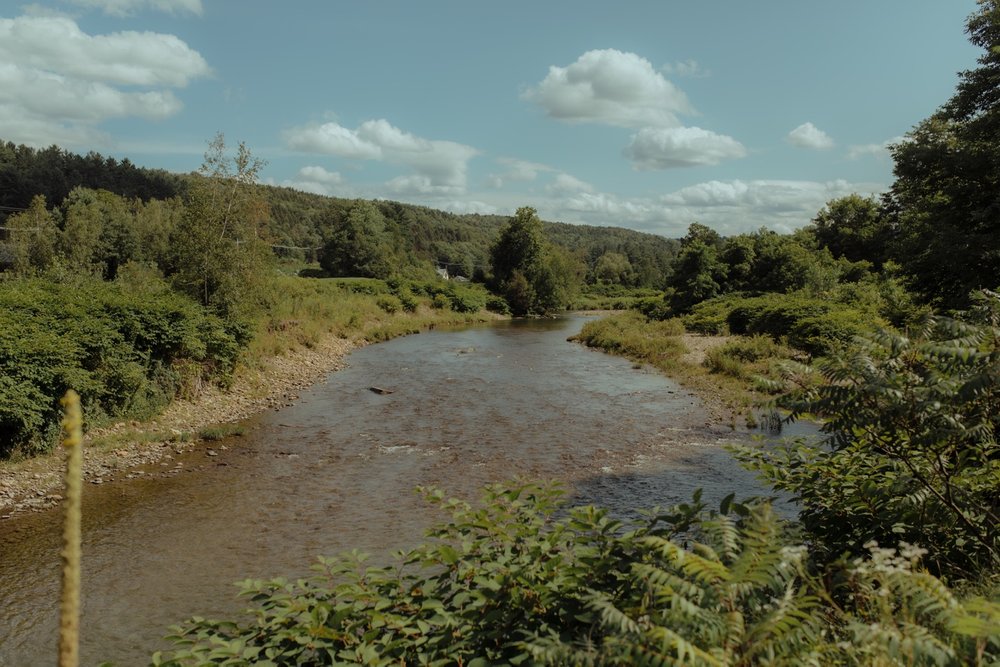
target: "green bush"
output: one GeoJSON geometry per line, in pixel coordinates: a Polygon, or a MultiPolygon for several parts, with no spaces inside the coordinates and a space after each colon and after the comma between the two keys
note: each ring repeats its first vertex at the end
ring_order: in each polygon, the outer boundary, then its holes
{"type": "Polygon", "coordinates": [[[410,289],[404,289],[399,292],[398,297],[404,311],[411,313],[415,312],[419,306],[419,302],[409,290],[410,289]]]}
{"type": "Polygon", "coordinates": [[[870,316],[853,310],[834,310],[819,316],[805,317],[797,321],[788,332],[788,344],[817,356],[829,354],[833,349],[851,342],[855,337],[864,335],[872,330],[872,320],[870,316]]]}
{"type": "Polygon", "coordinates": [[[821,356],[861,335],[871,332],[874,328],[889,324],[877,315],[870,305],[846,305],[836,301],[798,294],[773,294],[750,297],[730,295],[705,301],[695,306],[690,313],[682,318],[687,330],[711,334],[768,335],[776,339],[786,338],[790,344],[813,355],[821,356]]]}
{"type": "Polygon", "coordinates": [[[568,509],[551,486],[489,487],[481,508],[428,491],[428,500],[449,510],[453,520],[429,532],[430,542],[400,555],[397,565],[367,568],[360,553],[320,560],[314,577],[302,580],[244,581],[242,594],[254,605],[245,621],[193,619],[174,631],[174,652],[153,654],[153,665],[434,665],[540,664],[544,665],[957,664],[986,664],[1000,656],[1000,641],[992,634],[1000,621],[1000,605],[980,600],[961,601],[938,580],[918,569],[919,549],[872,549],[869,557],[845,564],[837,578],[811,575],[806,550],[766,504],[745,506],[725,498],[718,512],[707,512],[698,492],[691,503],[651,514],[639,524],[624,525],[594,506],[568,509]]]}
{"type": "Polygon", "coordinates": [[[510,309],[506,300],[498,296],[488,296],[486,303],[486,309],[492,312],[502,315],[510,315],[510,309]]]}
{"type": "Polygon", "coordinates": [[[797,496],[801,519],[825,557],[833,560],[843,553],[862,554],[868,541],[889,544],[902,539],[929,549],[929,562],[940,571],[974,576],[996,571],[1000,558],[1000,448],[995,435],[1000,429],[1000,376],[997,372],[1000,336],[995,324],[1000,318],[1000,298],[989,297],[983,324],[938,318],[910,337],[884,331],[846,351],[834,354],[813,368],[790,364],[789,377],[801,387],[805,378],[819,374],[825,381],[795,391],[778,401],[794,417],[806,414],[823,418],[828,440],[822,445],[791,444],[777,449],[740,450],[740,456],[776,488],[797,496]]]}
{"type": "Polygon", "coordinates": [[[402,301],[398,298],[392,295],[379,295],[376,301],[377,306],[386,313],[391,314],[399,312],[403,307],[402,301]]]}
{"type": "Polygon", "coordinates": [[[129,286],[80,278],[72,286],[33,279],[0,282],[0,403],[0,456],[10,456],[15,450],[28,454],[47,449],[52,444],[60,415],[59,400],[70,387],[81,395],[88,424],[111,418],[144,417],[167,405],[183,382],[175,369],[178,361],[190,361],[200,378],[226,383],[241,351],[249,339],[249,327],[217,319],[191,300],[167,289],[162,283],[129,286]]]}

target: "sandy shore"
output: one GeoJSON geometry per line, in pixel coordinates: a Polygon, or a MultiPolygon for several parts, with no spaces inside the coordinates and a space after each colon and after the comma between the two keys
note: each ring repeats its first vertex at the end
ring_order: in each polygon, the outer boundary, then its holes
{"type": "MultiPolygon", "coordinates": [[[[351,341],[331,336],[310,348],[304,348],[269,359],[261,369],[240,369],[232,388],[225,392],[213,386],[205,388],[192,400],[177,400],[158,417],[149,421],[121,423],[88,432],[85,438],[84,479],[91,484],[99,484],[121,477],[133,477],[143,474],[137,468],[199,445],[197,434],[206,427],[222,423],[238,422],[263,411],[280,407],[297,398],[296,393],[342,367],[344,356],[357,346],[351,341]]],[[[0,463],[0,519],[52,506],[61,500],[63,459],[61,450],[51,454],[15,463],[0,463]]]]}

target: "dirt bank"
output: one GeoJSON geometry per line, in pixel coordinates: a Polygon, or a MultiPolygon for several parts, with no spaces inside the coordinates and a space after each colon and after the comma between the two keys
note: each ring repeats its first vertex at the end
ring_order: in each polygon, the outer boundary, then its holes
{"type": "MultiPolygon", "coordinates": [[[[150,421],[121,423],[88,432],[85,439],[84,478],[90,484],[100,484],[119,477],[133,477],[143,474],[137,467],[174,455],[180,451],[199,445],[198,436],[202,430],[213,425],[236,422],[268,409],[277,408],[296,398],[296,392],[342,367],[345,355],[357,346],[354,342],[332,336],[309,348],[304,348],[267,360],[261,369],[240,369],[232,389],[225,391],[209,386],[192,400],[177,400],[163,414],[150,421]]],[[[53,505],[61,500],[63,460],[61,451],[24,461],[0,463],[0,519],[53,505]]]]}

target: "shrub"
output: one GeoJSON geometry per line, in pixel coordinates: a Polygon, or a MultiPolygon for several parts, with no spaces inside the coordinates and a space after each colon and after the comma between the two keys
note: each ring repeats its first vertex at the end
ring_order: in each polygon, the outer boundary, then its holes
{"type": "Polygon", "coordinates": [[[485,291],[477,290],[452,288],[448,294],[451,309],[456,312],[461,313],[475,313],[485,308],[487,300],[487,295],[485,291]]]}
{"type": "Polygon", "coordinates": [[[498,296],[488,296],[485,307],[491,312],[503,315],[510,315],[510,309],[505,299],[498,296]]]}
{"type": "Polygon", "coordinates": [[[699,303],[683,320],[687,330],[712,334],[729,333],[743,335],[766,334],[775,339],[787,338],[788,342],[798,348],[817,356],[829,353],[832,349],[849,342],[856,336],[871,332],[875,327],[887,325],[870,307],[863,304],[856,306],[798,294],[766,294],[761,296],[749,297],[729,295],[699,303]]]}
{"type": "Polygon", "coordinates": [[[410,292],[404,292],[399,296],[404,311],[411,313],[416,312],[419,306],[419,302],[410,292]]]}
{"type": "Polygon", "coordinates": [[[80,278],[73,288],[40,280],[0,281],[0,407],[0,456],[8,456],[16,450],[29,454],[50,447],[59,418],[59,399],[70,387],[80,394],[88,424],[108,418],[146,417],[164,406],[183,385],[176,369],[188,361],[199,379],[227,383],[238,356],[250,337],[248,326],[221,320],[191,300],[167,289],[160,280],[141,285],[127,285],[80,278]]]}
{"type": "Polygon", "coordinates": [[[388,314],[393,314],[398,312],[404,307],[400,299],[391,295],[381,295],[377,298],[376,303],[381,310],[388,314]]]}
{"type": "Polygon", "coordinates": [[[860,554],[871,539],[887,545],[902,539],[928,548],[930,563],[939,570],[975,574],[997,568],[1000,556],[1000,451],[996,437],[1000,421],[1000,378],[996,366],[1000,348],[1000,333],[994,324],[1000,319],[1000,298],[993,296],[986,301],[986,325],[937,317],[912,338],[885,331],[870,338],[851,351],[835,353],[812,368],[796,365],[788,369],[800,375],[820,374],[827,382],[798,389],[778,401],[794,417],[808,413],[826,419],[823,428],[829,439],[821,445],[794,444],[775,450],[739,450],[740,457],[779,490],[794,493],[801,507],[801,519],[828,559],[844,553],[860,554]]]}
{"type": "Polygon", "coordinates": [[[873,549],[870,556],[848,564],[839,579],[851,593],[842,607],[830,601],[842,595],[808,572],[805,550],[766,504],[746,506],[724,499],[718,512],[707,512],[697,493],[693,503],[654,513],[640,524],[624,526],[596,507],[566,508],[552,487],[529,485],[488,488],[481,508],[428,491],[428,500],[451,511],[452,521],[429,532],[430,542],[402,554],[394,567],[365,567],[363,554],[320,560],[315,577],[291,583],[284,580],[242,582],[243,595],[254,603],[251,620],[241,622],[194,619],[176,629],[172,654],[153,654],[154,666],[204,665],[449,664],[653,665],[834,664],[956,664],[1000,658],[1000,644],[990,634],[1000,620],[1000,605],[981,600],[961,601],[939,581],[916,568],[918,549],[873,549]]]}

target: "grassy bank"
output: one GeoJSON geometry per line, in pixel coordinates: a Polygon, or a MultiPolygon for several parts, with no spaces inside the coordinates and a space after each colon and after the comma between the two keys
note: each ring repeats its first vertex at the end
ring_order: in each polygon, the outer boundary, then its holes
{"type": "MultiPolygon", "coordinates": [[[[1,281],[0,289],[0,458],[19,460],[48,452],[53,447],[59,416],[59,398],[71,387],[82,395],[87,428],[156,417],[177,398],[195,402],[206,392],[239,388],[250,393],[268,390],[265,386],[247,390],[250,378],[259,376],[274,360],[297,350],[309,350],[334,337],[362,345],[432,328],[488,321],[498,316],[483,310],[490,295],[480,286],[451,284],[444,281],[411,282],[352,279],[315,279],[277,275],[257,314],[237,320],[217,317],[152,274],[138,273],[112,283],[80,276],[66,282],[35,278],[1,281]]],[[[219,415],[219,422],[231,416],[219,415]]]]}
{"type": "Polygon", "coordinates": [[[654,320],[634,311],[629,311],[587,323],[575,339],[587,345],[643,363],[652,365],[692,389],[720,404],[729,412],[733,423],[756,424],[762,413],[760,406],[773,396],[767,380],[778,378],[776,364],[782,360],[795,359],[800,353],[765,336],[735,336],[707,339],[688,334],[680,319],[654,320]]]}

